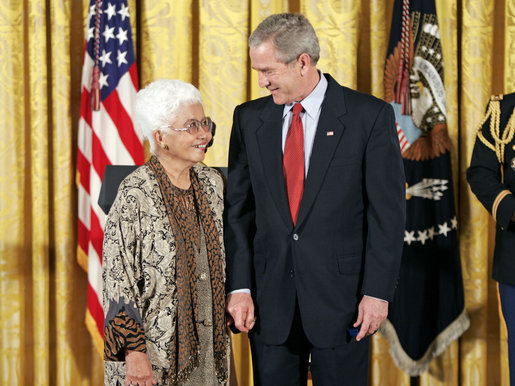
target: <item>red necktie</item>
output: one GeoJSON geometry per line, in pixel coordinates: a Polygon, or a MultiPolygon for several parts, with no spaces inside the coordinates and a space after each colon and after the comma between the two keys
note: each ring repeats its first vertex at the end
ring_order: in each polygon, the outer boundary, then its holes
{"type": "Polygon", "coordinates": [[[296,103],[293,107],[293,116],[291,124],[286,137],[283,159],[283,167],[289,204],[293,224],[295,225],[303,192],[304,178],[304,142],[303,127],[300,114],[303,110],[301,103],[296,103]]]}

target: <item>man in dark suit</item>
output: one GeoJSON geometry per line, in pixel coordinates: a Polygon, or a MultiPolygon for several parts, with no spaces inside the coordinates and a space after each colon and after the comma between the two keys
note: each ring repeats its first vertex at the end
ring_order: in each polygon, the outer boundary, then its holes
{"type": "Polygon", "coordinates": [[[515,319],[515,169],[515,93],[510,94],[492,96],[480,129],[477,136],[470,165],[467,171],[467,178],[472,191],[483,205],[491,214],[496,222],[496,229],[495,246],[492,273],[493,279],[499,282],[499,291],[502,311],[508,331],[508,343],[510,374],[510,384],[515,386],[515,319]]]}
{"type": "Polygon", "coordinates": [[[255,384],[260,385],[305,385],[310,355],[314,385],[367,385],[369,335],[375,332],[387,315],[388,303],[393,297],[403,243],[405,212],[405,180],[392,108],[383,101],[341,86],[328,74],[323,74],[315,68],[319,55],[318,39],[309,21],[301,15],[281,14],[270,16],[261,23],[249,38],[251,67],[259,73],[259,85],[268,89],[272,95],[245,103],[235,109],[230,145],[226,202],[225,240],[227,256],[227,311],[236,328],[250,334],[255,384]]]}

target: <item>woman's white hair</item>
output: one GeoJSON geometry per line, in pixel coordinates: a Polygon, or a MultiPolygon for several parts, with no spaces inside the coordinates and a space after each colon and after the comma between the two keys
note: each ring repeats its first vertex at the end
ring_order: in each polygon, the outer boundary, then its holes
{"type": "Polygon", "coordinates": [[[144,137],[149,141],[151,154],[155,154],[155,142],[153,136],[154,131],[158,130],[160,126],[167,125],[176,114],[178,109],[181,105],[198,103],[202,104],[200,92],[193,85],[180,80],[160,79],[149,84],[137,93],[135,103],[135,121],[141,130],[144,137]]]}

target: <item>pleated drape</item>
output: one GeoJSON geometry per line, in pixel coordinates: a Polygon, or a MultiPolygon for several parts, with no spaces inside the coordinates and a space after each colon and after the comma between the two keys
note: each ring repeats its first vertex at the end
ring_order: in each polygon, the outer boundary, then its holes
{"type": "Polygon", "coordinates": [[[76,239],[76,192],[74,177],[76,131],[80,101],[80,73],[83,45],[83,7],[72,8],[76,2],[4,1],[0,6],[0,50],[2,57],[0,68],[1,117],[0,152],[2,163],[0,182],[0,342],[0,384],[33,385],[100,384],[102,380],[102,363],[91,342],[84,325],[84,312],[87,284],[85,275],[75,261],[76,239]]]}
{"type": "MultiPolygon", "coordinates": [[[[87,286],[86,275],[76,262],[76,225],[77,221],[75,176],[76,136],[80,104],[80,84],[84,42],[84,29],[89,0],[5,0],[0,3],[0,157],[1,165],[0,181],[0,383],[20,385],[100,385],[103,381],[102,362],[84,326],[87,286]]],[[[129,0],[141,86],[159,78],[178,78],[195,84],[201,90],[206,113],[217,122],[215,145],[207,152],[206,163],[225,167],[233,110],[238,103],[268,94],[257,86],[257,77],[250,67],[247,50],[247,37],[262,19],[272,13],[291,11],[305,13],[317,31],[321,45],[320,70],[331,73],[341,84],[383,97],[383,69],[388,39],[393,0],[173,0],[144,1],[129,0]]],[[[449,131],[452,143],[452,155],[466,304],[471,320],[471,328],[430,366],[430,370],[421,377],[421,385],[508,385],[506,334],[498,315],[497,287],[490,277],[494,231],[493,222],[469,190],[465,176],[478,126],[490,94],[515,92],[515,0],[436,0],[442,38],[449,131]]],[[[388,343],[380,336],[373,336],[370,369],[370,385],[409,385],[411,379],[396,368],[388,353],[388,343]]],[[[235,368],[240,385],[252,385],[250,359],[246,335],[233,336],[235,368]]]]}

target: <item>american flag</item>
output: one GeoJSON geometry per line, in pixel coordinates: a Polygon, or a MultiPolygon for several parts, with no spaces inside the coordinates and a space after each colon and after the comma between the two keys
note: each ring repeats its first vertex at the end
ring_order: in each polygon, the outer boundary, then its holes
{"type": "Polygon", "coordinates": [[[79,122],[77,168],[78,202],[78,261],[88,273],[88,294],[86,318],[86,324],[99,350],[103,352],[103,328],[104,316],[101,304],[102,294],[102,246],[105,215],[97,204],[105,166],[111,164],[136,165],[144,163],[144,154],[141,137],[135,128],[132,121],[134,100],[138,89],[138,81],[127,0],[115,0],[107,1],[91,0],[88,17],[82,77],[81,113],[79,122]]]}

